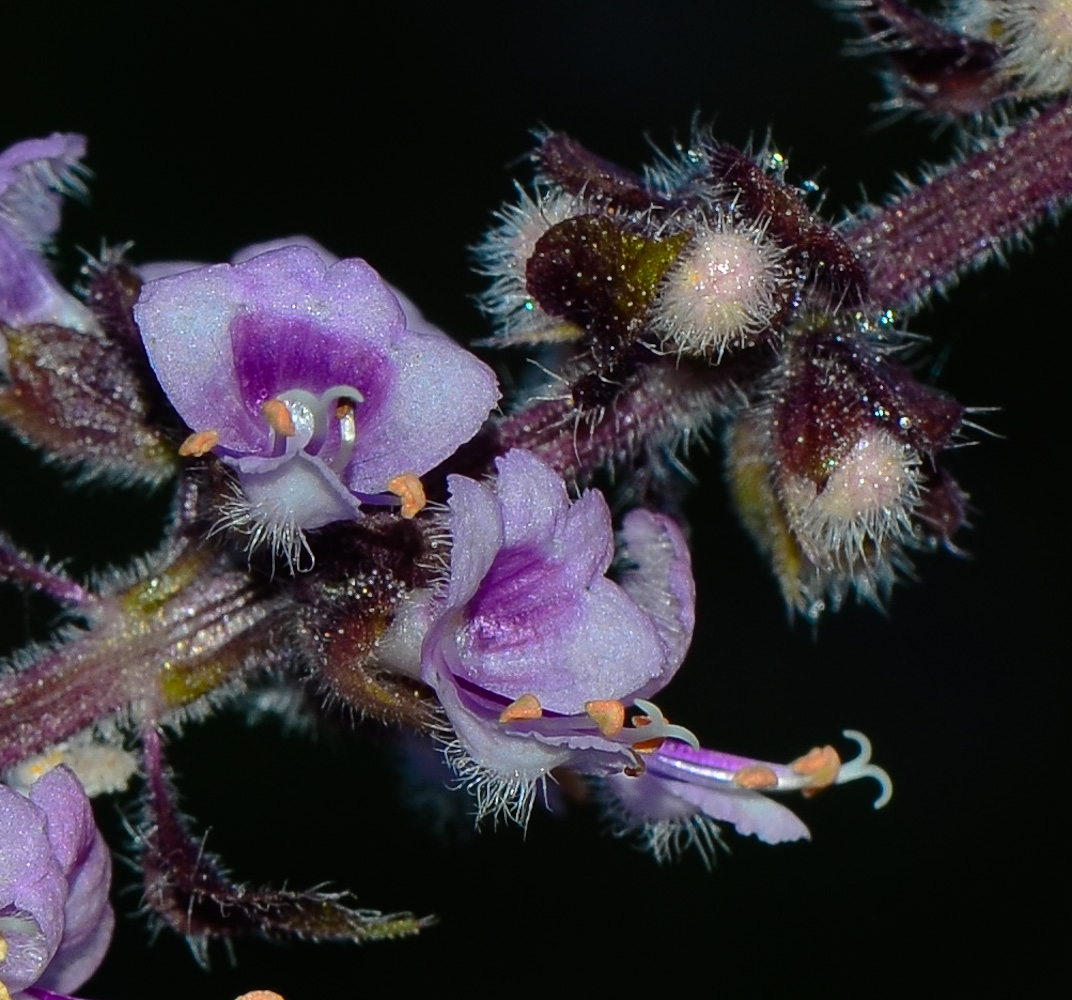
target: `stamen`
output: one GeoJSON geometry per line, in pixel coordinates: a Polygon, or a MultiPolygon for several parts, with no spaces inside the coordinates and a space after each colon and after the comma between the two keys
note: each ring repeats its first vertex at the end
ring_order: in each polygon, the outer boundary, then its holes
{"type": "Polygon", "coordinates": [[[265,402],[262,406],[262,414],[269,425],[278,435],[285,437],[295,437],[296,429],[290,410],[284,402],[278,399],[272,399],[265,402]]]}
{"type": "Polygon", "coordinates": [[[335,416],[339,423],[339,445],[334,456],[329,461],[330,466],[340,473],[344,470],[351,460],[356,446],[357,436],[357,427],[355,415],[355,405],[350,399],[340,400],[336,407],[335,416]]]}
{"type": "Polygon", "coordinates": [[[404,518],[412,518],[426,506],[427,501],[421,480],[413,473],[404,473],[390,480],[387,484],[387,489],[402,499],[401,513],[404,518]]]}
{"type": "Polygon", "coordinates": [[[288,444],[288,448],[299,447],[323,460],[332,470],[341,475],[353,457],[357,440],[356,404],[364,401],[364,395],[354,386],[340,384],[332,386],[318,395],[302,389],[294,388],[280,394],[277,399],[285,404],[293,420],[298,439],[294,444],[288,444]],[[338,440],[333,439],[330,426],[332,418],[338,423],[338,440]]]}
{"type": "Polygon", "coordinates": [[[213,449],[219,443],[219,433],[214,430],[207,430],[193,433],[186,438],[179,448],[178,452],[181,457],[200,457],[213,449]]]}
{"type": "Polygon", "coordinates": [[[499,717],[499,723],[506,723],[514,721],[539,719],[542,715],[542,707],[536,696],[528,692],[517,699],[503,710],[499,717]]]}
{"type": "Polygon", "coordinates": [[[805,797],[809,797],[830,786],[837,780],[841,764],[840,758],[832,746],[827,745],[821,748],[815,747],[805,755],[792,762],[790,766],[794,772],[810,778],[802,793],[805,797]]]}
{"type": "Polygon", "coordinates": [[[652,753],[660,749],[665,742],[665,737],[658,737],[632,743],[632,749],[638,753],[652,753]]]}
{"type": "Polygon", "coordinates": [[[763,765],[750,765],[740,769],[733,777],[734,783],[744,788],[754,790],[762,790],[778,786],[778,778],[772,769],[763,765]]]}
{"type": "Polygon", "coordinates": [[[235,999],[238,1000],[285,1000],[282,996],[274,991],[266,990],[254,990],[243,994],[235,999]]]}
{"type": "Polygon", "coordinates": [[[621,701],[613,700],[594,700],[585,703],[585,710],[597,725],[601,733],[607,737],[612,737],[622,730],[625,720],[625,706],[621,701]]]}

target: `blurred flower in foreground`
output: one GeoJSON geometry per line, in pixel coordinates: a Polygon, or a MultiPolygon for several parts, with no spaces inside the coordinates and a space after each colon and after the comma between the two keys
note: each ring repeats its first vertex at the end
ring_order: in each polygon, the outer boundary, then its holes
{"type": "Polygon", "coordinates": [[[451,476],[450,524],[452,551],[449,580],[443,595],[414,595],[382,649],[395,666],[416,673],[417,643],[421,637],[420,677],[436,690],[458,739],[447,747],[450,763],[477,796],[479,814],[503,814],[524,823],[532,806],[534,790],[555,767],[568,765],[586,773],[609,773],[637,765],[637,755],[669,735],[692,739],[685,729],[667,725],[656,707],[645,700],[667,684],[683,660],[694,626],[694,590],[689,553],[679,529],[668,517],[637,509],[623,519],[619,584],[604,577],[616,555],[610,513],[601,493],[589,490],[571,505],[561,478],[531,454],[515,450],[499,460],[495,489],[461,476],[451,476]],[[627,713],[635,704],[644,714],[627,726],[627,713]]]}
{"type": "Polygon", "coordinates": [[[39,997],[71,993],[89,978],[103,959],[112,935],[114,916],[108,900],[112,858],[95,824],[89,803],[75,775],[62,765],[46,774],[32,786],[28,798],[0,784],[0,997],[25,995],[39,997]]]}
{"type": "MultiPolygon", "coordinates": [[[[0,153],[0,323],[15,328],[37,323],[48,323],[84,331],[95,328],[96,324],[90,312],[60,285],[41,256],[59,227],[62,199],[65,194],[83,192],[80,161],[86,150],[86,139],[79,135],[55,133],[48,138],[23,141],[0,153]]],[[[3,349],[0,345],[0,364],[3,360],[3,349]]]]}
{"type": "Polygon", "coordinates": [[[234,265],[212,265],[150,281],[144,287],[134,311],[152,366],[172,404],[194,432],[182,445],[182,454],[196,456],[212,451],[237,470],[241,493],[227,513],[228,524],[250,535],[252,545],[266,540],[296,564],[305,545],[304,530],[360,516],[360,503],[401,503],[410,517],[423,505],[419,478],[475,434],[498,399],[497,381],[489,368],[437,330],[409,328],[399,300],[370,266],[357,258],[329,264],[313,249],[290,245],[234,265]]]}

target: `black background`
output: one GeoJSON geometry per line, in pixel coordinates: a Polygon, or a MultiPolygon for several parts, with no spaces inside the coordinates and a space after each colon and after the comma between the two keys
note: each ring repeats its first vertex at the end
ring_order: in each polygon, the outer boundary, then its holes
{"type": "MultiPolygon", "coordinates": [[[[251,987],[274,988],[290,999],[396,989],[496,992],[669,991],[684,987],[736,996],[806,993],[885,995],[909,988],[983,994],[1042,986],[1056,967],[1064,937],[1049,907],[1065,908],[1063,756],[1066,637],[1068,235],[1046,225],[1032,237],[1035,249],[969,278],[910,325],[934,338],[940,383],[968,404],[1003,408],[982,421],[1000,436],[959,452],[952,462],[974,505],[973,528],[957,539],[969,555],[920,558],[918,582],[898,588],[886,614],[853,606],[812,629],[787,623],[774,583],[726,508],[717,448],[691,461],[702,484],[691,501],[700,614],[694,652],[661,703],[710,745],[785,760],[852,727],[867,731],[897,787],[890,807],[876,814],[863,782],[800,804],[814,842],[771,849],[737,837],[709,875],[695,856],[661,868],[627,842],[603,835],[597,813],[535,817],[525,839],[515,830],[443,837],[429,832],[429,816],[400,803],[398,771],[379,740],[330,729],[313,740],[225,712],[187,730],[172,755],[186,807],[240,878],[303,887],[323,882],[357,891],[361,905],[438,914],[440,924],[419,939],[361,947],[237,943],[234,963],[217,947],[208,977],[169,931],[149,941],[134,876],[121,862],[117,874],[118,936],[102,971],[80,992],[101,1000],[192,995],[228,999],[251,987]]],[[[68,210],[65,245],[136,240],[136,258],[221,260],[252,241],[304,231],[343,256],[363,256],[462,341],[485,335],[468,251],[519,177],[534,125],[563,129],[603,155],[635,168],[687,132],[695,111],[715,121],[716,135],[738,144],[771,128],[795,178],[817,177],[833,217],[945,156],[954,135],[910,120],[872,129],[881,88],[867,63],[840,55],[851,29],[821,7],[799,2],[551,2],[488,6],[394,4],[389,12],[337,5],[106,5],[5,14],[0,145],[60,129],[89,135],[92,205],[68,210]]],[[[153,543],[167,497],[68,492],[62,479],[4,441],[0,516],[20,541],[84,571],[153,543]]],[[[13,644],[44,631],[34,607],[1,589],[4,635],[13,644]]],[[[133,801],[103,799],[97,812],[116,845],[133,801]]]]}

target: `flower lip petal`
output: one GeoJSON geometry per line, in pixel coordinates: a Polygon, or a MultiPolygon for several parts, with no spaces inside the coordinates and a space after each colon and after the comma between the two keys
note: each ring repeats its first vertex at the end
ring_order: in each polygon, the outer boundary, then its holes
{"type": "MultiPolygon", "coordinates": [[[[525,603],[531,606],[508,613],[501,603],[492,606],[490,597],[482,604],[480,617],[470,621],[462,640],[460,675],[510,700],[535,690],[544,707],[564,715],[583,715],[586,703],[597,698],[620,699],[648,684],[653,675],[661,672],[663,653],[649,619],[615,583],[600,578],[581,591],[561,589],[561,579],[550,584],[553,592],[533,595],[525,603]]],[[[547,578],[535,580],[535,586],[548,586],[547,578]]]]}
{"type": "Polygon", "coordinates": [[[32,787],[28,798],[0,784],[0,915],[0,929],[8,948],[0,964],[0,980],[14,995],[35,985],[66,994],[78,988],[98,967],[110,940],[115,919],[107,897],[112,869],[110,855],[94,823],[92,811],[77,777],[63,765],[45,774],[32,787]]]}
{"type": "Polygon", "coordinates": [[[584,715],[586,702],[596,699],[618,699],[647,686],[667,668],[652,618],[616,584],[604,578],[614,548],[609,510],[600,493],[591,491],[570,506],[563,481],[533,455],[514,451],[499,459],[496,492],[461,477],[451,477],[454,544],[451,585],[446,604],[458,614],[452,642],[458,644],[451,671],[475,686],[511,701],[531,691],[548,710],[565,715],[584,715]]]}
{"type": "Polygon", "coordinates": [[[239,475],[239,481],[249,503],[266,523],[281,523],[289,518],[297,525],[310,530],[338,520],[344,520],[358,516],[360,499],[347,490],[332,470],[318,457],[299,452],[292,463],[274,459],[243,459],[243,468],[239,475]],[[264,462],[262,467],[253,467],[256,461],[264,462]]]}
{"type": "Polygon", "coordinates": [[[215,265],[177,273],[146,283],[134,311],[152,367],[178,413],[192,429],[217,431],[219,454],[234,464],[241,456],[273,457],[273,440],[260,407],[293,390],[317,395],[337,385],[356,389],[353,416],[356,432],[337,473],[354,494],[378,495],[400,474],[422,474],[444,459],[479,429],[498,397],[497,383],[489,368],[443,334],[430,328],[407,329],[405,314],[393,292],[363,260],[332,260],[321,247],[289,244],[249,258],[236,265],[215,265]]]}
{"type": "Polygon", "coordinates": [[[366,361],[369,349],[384,349],[403,332],[403,313],[375,272],[362,261],[342,261],[329,270],[316,252],[305,247],[287,247],[237,265],[220,264],[181,273],[145,284],[134,312],[154,371],[173,405],[190,428],[218,430],[222,447],[238,452],[256,452],[266,447],[267,429],[257,409],[265,399],[289,388],[322,388],[355,380],[353,365],[366,361]]]}

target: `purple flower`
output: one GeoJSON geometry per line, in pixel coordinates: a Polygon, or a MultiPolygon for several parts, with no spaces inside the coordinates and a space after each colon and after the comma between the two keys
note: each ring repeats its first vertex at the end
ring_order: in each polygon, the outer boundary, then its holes
{"type": "Polygon", "coordinates": [[[476,433],[499,397],[495,376],[486,366],[435,328],[410,326],[397,297],[364,260],[328,261],[316,249],[291,245],[236,263],[199,267],[146,283],[134,311],[152,365],[170,402],[194,432],[181,449],[194,456],[212,450],[237,471],[242,495],[229,520],[257,540],[276,541],[293,563],[301,553],[305,530],[359,516],[361,502],[398,503],[392,493],[402,496],[404,513],[414,513],[421,503],[406,491],[419,491],[419,478],[476,433]]]}
{"type": "Polygon", "coordinates": [[[112,858],[95,824],[89,803],[74,773],[61,765],[38,779],[26,797],[0,784],[0,996],[31,989],[69,995],[91,976],[103,958],[111,938],[115,918],[108,900],[112,858]]]}
{"type": "MultiPolygon", "coordinates": [[[[80,160],[85,154],[86,140],[80,135],[55,133],[48,138],[23,141],[0,153],[0,323],[13,327],[48,323],[85,331],[95,328],[96,324],[91,313],[60,286],[41,256],[59,227],[62,198],[67,193],[83,191],[80,160]]],[[[0,340],[0,371],[3,367],[5,348],[0,340]]]]}
{"type": "Polygon", "coordinates": [[[556,766],[569,765],[587,773],[607,773],[638,765],[638,753],[670,735],[689,738],[687,731],[666,724],[658,710],[645,699],[667,684],[684,658],[694,625],[694,588],[688,551],[678,527],[666,517],[640,509],[623,519],[620,583],[605,578],[616,551],[609,510],[600,492],[589,491],[571,505],[561,478],[528,452],[514,451],[499,460],[496,488],[459,476],[451,476],[450,531],[453,539],[449,580],[443,595],[418,595],[403,612],[383,651],[396,667],[406,658],[397,652],[407,642],[411,654],[421,636],[420,677],[436,690],[457,738],[448,747],[449,762],[477,795],[479,813],[503,814],[525,822],[537,787],[556,766]],[[626,726],[626,713],[636,704],[644,714],[626,726]]]}
{"type": "Polygon", "coordinates": [[[882,787],[874,808],[885,806],[892,794],[892,784],[885,770],[871,763],[871,742],[860,732],[845,730],[844,735],[858,743],[861,753],[854,759],[843,764],[832,746],[816,748],[785,766],[695,747],[670,739],[645,758],[646,767],[642,775],[610,775],[605,784],[613,809],[627,829],[640,829],[657,858],[664,860],[682,847],[695,844],[707,860],[719,838],[715,821],[730,823],[741,835],[753,835],[770,845],[810,837],[808,829],[793,812],[767,795],[801,790],[807,796],[832,785],[867,777],[877,780],[882,787]]]}

